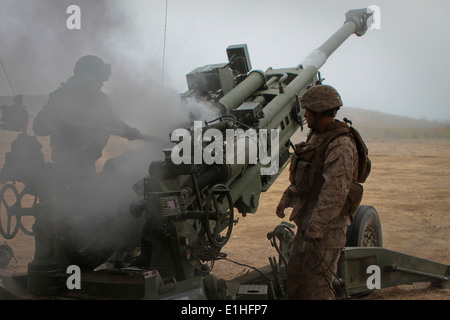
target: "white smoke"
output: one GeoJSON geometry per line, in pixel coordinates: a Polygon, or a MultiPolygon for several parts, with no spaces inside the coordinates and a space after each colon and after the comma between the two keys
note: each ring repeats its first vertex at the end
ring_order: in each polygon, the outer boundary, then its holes
{"type": "MultiPolygon", "coordinates": [[[[143,15],[139,8],[145,1],[123,1],[89,0],[70,1],[34,0],[8,1],[1,0],[0,37],[2,41],[0,56],[8,68],[16,93],[27,94],[48,94],[73,75],[73,69],[77,60],[87,54],[96,55],[112,66],[112,74],[102,90],[108,95],[116,114],[130,125],[156,140],[166,139],[167,143],[142,141],[129,151],[106,163],[104,172],[108,179],[101,183],[97,180],[89,181],[72,181],[73,190],[83,190],[78,194],[72,194],[70,216],[65,215],[66,224],[77,224],[80,232],[72,237],[83,244],[96,243],[98,247],[108,246],[108,239],[116,239],[125,236],[121,231],[111,238],[111,234],[99,232],[107,230],[117,221],[131,227],[136,228],[128,209],[129,204],[139,199],[132,189],[133,185],[145,176],[151,161],[163,158],[162,149],[171,145],[169,135],[175,128],[186,126],[192,114],[181,101],[179,93],[170,87],[170,79],[166,78],[164,88],[162,84],[162,74],[161,53],[152,48],[152,42],[161,43],[163,20],[152,22],[150,11],[143,15]],[[81,8],[81,30],[70,30],[66,28],[67,7],[74,4],[81,8]],[[148,31],[151,23],[155,24],[155,34],[143,33],[142,29],[148,31]]],[[[143,226],[138,224],[133,241],[137,241],[143,226]]],[[[67,202],[56,200],[58,209],[63,210],[67,202]]]]}

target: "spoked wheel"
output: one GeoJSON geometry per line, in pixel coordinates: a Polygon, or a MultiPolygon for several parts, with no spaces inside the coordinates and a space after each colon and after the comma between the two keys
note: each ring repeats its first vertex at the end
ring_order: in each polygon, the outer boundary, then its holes
{"type": "Polygon", "coordinates": [[[359,206],[359,208],[355,215],[354,215],[352,224],[349,227],[347,231],[347,241],[346,246],[361,247],[383,247],[382,230],[381,223],[377,212],[374,207],[365,205],[359,206]]]}
{"type": "Polygon", "coordinates": [[[27,235],[34,236],[34,232],[32,230],[28,230],[24,225],[22,219],[25,216],[35,216],[36,212],[35,211],[39,202],[39,196],[35,195],[28,194],[25,187],[20,194],[20,205],[16,214],[20,230],[27,235]],[[27,206],[26,207],[27,203],[31,203],[31,206],[27,206]]]}
{"type": "Polygon", "coordinates": [[[33,231],[27,229],[22,222],[22,217],[27,216],[35,216],[35,209],[38,204],[39,199],[37,195],[29,195],[26,185],[20,193],[15,184],[10,183],[5,185],[4,185],[0,191],[0,234],[6,239],[10,239],[14,238],[20,228],[25,234],[32,236],[34,235],[33,231]],[[31,207],[26,207],[25,204],[32,202],[31,207]]]}
{"type": "Polygon", "coordinates": [[[17,208],[20,207],[20,195],[15,185],[13,184],[5,184],[0,191],[0,234],[6,239],[10,239],[14,238],[17,233],[19,228],[19,224],[18,219],[16,213],[17,208]]]}
{"type": "Polygon", "coordinates": [[[234,216],[233,203],[231,198],[230,191],[225,185],[216,185],[211,190],[205,204],[205,213],[204,226],[208,239],[213,246],[217,247],[221,247],[225,245],[229,239],[231,235],[234,222],[234,216]],[[223,213],[218,202],[219,197],[224,195],[228,204],[228,210],[223,213]],[[214,208],[214,211],[210,211],[210,208],[214,208]]]}

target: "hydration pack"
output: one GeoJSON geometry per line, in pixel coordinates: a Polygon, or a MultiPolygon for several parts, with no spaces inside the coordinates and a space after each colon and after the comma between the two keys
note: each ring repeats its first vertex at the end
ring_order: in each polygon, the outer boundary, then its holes
{"type": "Polygon", "coordinates": [[[358,155],[358,177],[357,182],[364,183],[368,177],[371,171],[371,161],[368,154],[368,148],[365,143],[357,129],[352,126],[352,122],[346,118],[342,120],[348,124],[349,124],[350,133],[352,136],[356,144],[358,155]]]}

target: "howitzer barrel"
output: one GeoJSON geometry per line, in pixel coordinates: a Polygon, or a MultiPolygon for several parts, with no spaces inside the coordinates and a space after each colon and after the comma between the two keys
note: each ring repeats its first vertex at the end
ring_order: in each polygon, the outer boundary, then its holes
{"type": "MultiPolygon", "coordinates": [[[[265,118],[261,120],[260,127],[271,128],[277,128],[280,122],[286,114],[283,109],[290,108],[290,103],[302,89],[305,89],[315,76],[320,68],[326,61],[331,54],[353,33],[359,36],[363,35],[367,29],[367,18],[371,15],[367,9],[351,10],[346,13],[346,20],[343,26],[339,29],[326,41],[318,48],[312,51],[307,57],[302,64],[303,71],[284,89],[284,93],[280,94],[269,103],[264,109],[265,118]]],[[[280,141],[280,145],[286,142],[287,141],[280,141]]]]}
{"type": "Polygon", "coordinates": [[[346,20],[343,26],[338,30],[326,41],[318,48],[310,53],[306,58],[302,65],[305,68],[311,65],[318,69],[325,63],[327,59],[348,37],[354,33],[359,36],[363,35],[367,29],[367,19],[369,15],[366,9],[361,9],[357,10],[349,10],[346,15],[346,20]]]}
{"type": "MultiPolygon", "coordinates": [[[[292,121],[288,123],[284,120],[293,112],[298,113],[298,99],[309,86],[315,85],[315,81],[319,68],[325,63],[327,59],[350,35],[354,33],[360,36],[364,34],[367,29],[367,19],[371,14],[365,9],[347,11],[345,24],[340,28],[326,41],[309,55],[302,65],[296,68],[275,70],[268,70],[265,75],[269,79],[266,84],[266,87],[270,87],[278,81],[279,83],[279,89],[275,97],[266,105],[262,109],[263,117],[259,119],[258,127],[268,130],[275,129],[279,129],[278,150],[280,155],[285,153],[289,140],[301,124],[300,121],[292,121]],[[285,87],[281,87],[283,82],[294,75],[294,77],[285,87]]],[[[246,169],[242,177],[233,181],[230,187],[233,197],[247,196],[247,200],[241,201],[248,206],[244,209],[252,212],[256,210],[257,204],[252,204],[257,197],[253,195],[258,193],[260,190],[269,188],[269,184],[273,183],[273,177],[266,181],[264,186],[258,183],[261,172],[253,166],[246,169]],[[254,190],[253,194],[247,190],[254,190]]],[[[277,173],[279,174],[286,159],[284,155],[277,173]]],[[[269,94],[274,92],[269,88],[266,92],[269,94]]],[[[258,96],[254,101],[259,98],[266,99],[262,96],[258,96]]],[[[228,95],[233,94],[232,90],[228,95]]]]}

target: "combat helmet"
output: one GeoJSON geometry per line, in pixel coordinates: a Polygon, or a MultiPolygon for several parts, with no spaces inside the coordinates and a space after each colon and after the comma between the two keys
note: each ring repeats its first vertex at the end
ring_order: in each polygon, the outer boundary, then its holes
{"type": "Polygon", "coordinates": [[[335,109],[343,105],[342,100],[339,94],[336,89],[331,86],[327,85],[317,85],[312,87],[305,92],[301,98],[300,102],[301,108],[317,113],[325,112],[326,111],[335,109]]]}
{"type": "Polygon", "coordinates": [[[76,76],[85,77],[98,80],[102,80],[104,81],[108,80],[111,75],[111,65],[106,63],[100,58],[96,56],[90,55],[86,55],[79,59],[76,63],[74,70],[74,75],[76,76]]]}

